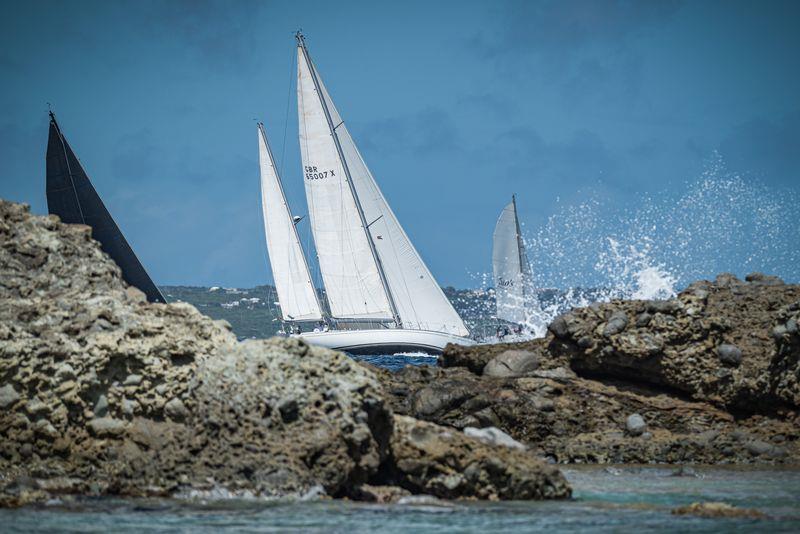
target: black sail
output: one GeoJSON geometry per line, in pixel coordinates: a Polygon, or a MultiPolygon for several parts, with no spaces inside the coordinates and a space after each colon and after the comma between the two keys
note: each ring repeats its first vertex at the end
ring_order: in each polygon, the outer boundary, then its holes
{"type": "Polygon", "coordinates": [[[144,292],[150,302],[166,302],[160,291],[147,273],[103,203],[74,153],[61,132],[54,115],[50,112],[50,124],[46,160],[46,193],[49,213],[58,215],[63,222],[73,224],[83,224],[92,227],[92,237],[100,243],[102,248],[118,265],[126,282],[144,292]]]}

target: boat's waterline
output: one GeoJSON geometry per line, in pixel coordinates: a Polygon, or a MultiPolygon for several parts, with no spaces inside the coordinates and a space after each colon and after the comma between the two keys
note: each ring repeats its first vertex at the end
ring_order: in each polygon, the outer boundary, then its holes
{"type": "Polygon", "coordinates": [[[391,354],[414,352],[420,352],[428,354],[441,354],[445,346],[449,343],[464,345],[475,345],[475,340],[442,332],[423,330],[399,329],[366,329],[364,330],[340,330],[324,332],[311,332],[292,335],[303,339],[308,343],[360,355],[391,354]]]}

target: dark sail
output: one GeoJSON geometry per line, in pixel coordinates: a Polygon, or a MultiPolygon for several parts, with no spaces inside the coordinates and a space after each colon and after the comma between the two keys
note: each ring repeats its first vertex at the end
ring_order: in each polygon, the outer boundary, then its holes
{"type": "Polygon", "coordinates": [[[166,302],[160,291],[150,278],[98,195],[81,165],[61,132],[54,115],[50,112],[50,125],[46,161],[46,193],[49,213],[58,215],[64,223],[88,225],[92,227],[92,237],[100,243],[102,248],[118,265],[126,282],[144,292],[150,302],[166,302]]]}

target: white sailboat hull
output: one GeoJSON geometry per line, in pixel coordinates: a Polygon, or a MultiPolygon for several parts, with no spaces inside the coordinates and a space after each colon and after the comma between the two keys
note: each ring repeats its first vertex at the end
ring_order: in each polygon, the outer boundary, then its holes
{"type": "Polygon", "coordinates": [[[464,345],[475,345],[475,341],[471,339],[441,332],[421,330],[399,329],[371,329],[367,330],[342,330],[323,332],[308,332],[291,336],[302,338],[308,343],[354,354],[392,354],[404,352],[422,352],[430,354],[441,354],[445,346],[449,343],[464,345]]]}

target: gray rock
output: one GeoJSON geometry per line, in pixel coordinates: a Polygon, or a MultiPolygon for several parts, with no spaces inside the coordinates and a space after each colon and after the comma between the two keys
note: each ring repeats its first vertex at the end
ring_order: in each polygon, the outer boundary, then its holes
{"type": "Polygon", "coordinates": [[[602,331],[604,337],[608,337],[622,332],[627,326],[629,321],[627,315],[624,311],[616,310],[618,311],[614,311],[602,331]]]}
{"type": "Polygon", "coordinates": [[[124,386],[131,386],[139,385],[142,381],[142,376],[138,374],[132,374],[127,376],[123,383],[124,386]]]}
{"type": "Polygon", "coordinates": [[[727,365],[736,367],[740,365],[742,360],[742,351],[736,345],[730,344],[722,344],[717,347],[717,353],[720,361],[727,365]]]}
{"type": "Polygon", "coordinates": [[[566,313],[555,318],[548,326],[548,330],[554,334],[557,338],[561,339],[565,339],[569,337],[569,330],[566,318],[566,313]]]}
{"type": "Polygon", "coordinates": [[[101,394],[98,398],[93,409],[95,417],[103,417],[107,415],[108,411],[108,403],[107,398],[105,394],[101,394]]]}
{"type": "Polygon", "coordinates": [[[652,317],[649,313],[645,312],[637,316],[636,322],[636,326],[638,327],[642,327],[647,326],[650,322],[652,317]]]}
{"type": "Polygon", "coordinates": [[[640,414],[636,413],[629,416],[626,420],[626,429],[629,434],[633,436],[640,436],[646,431],[647,427],[646,423],[640,414]]]}
{"type": "Polygon", "coordinates": [[[498,428],[494,427],[479,428],[471,427],[467,427],[463,429],[465,435],[478,440],[488,445],[495,446],[502,446],[511,448],[525,450],[526,446],[513,438],[498,428]]]}
{"type": "Polygon", "coordinates": [[[683,303],[676,299],[671,299],[669,300],[656,300],[648,302],[647,310],[650,314],[659,313],[671,315],[675,314],[683,308],[683,303]]]}
{"type": "Polygon", "coordinates": [[[525,376],[539,367],[539,361],[537,356],[532,352],[524,350],[507,350],[489,361],[483,370],[483,375],[490,377],[516,377],[525,376]]]}
{"type": "Polygon", "coordinates": [[[8,384],[0,388],[0,408],[6,409],[20,399],[20,396],[13,387],[12,385],[8,384]]]}
{"type": "Polygon", "coordinates": [[[186,408],[184,403],[178,398],[173,398],[165,404],[164,409],[166,415],[172,419],[178,421],[182,421],[186,419],[188,415],[188,411],[186,408]]]}
{"type": "Polygon", "coordinates": [[[109,417],[103,417],[90,420],[87,425],[91,433],[96,437],[119,437],[124,434],[127,427],[127,424],[123,421],[109,417]]]}

